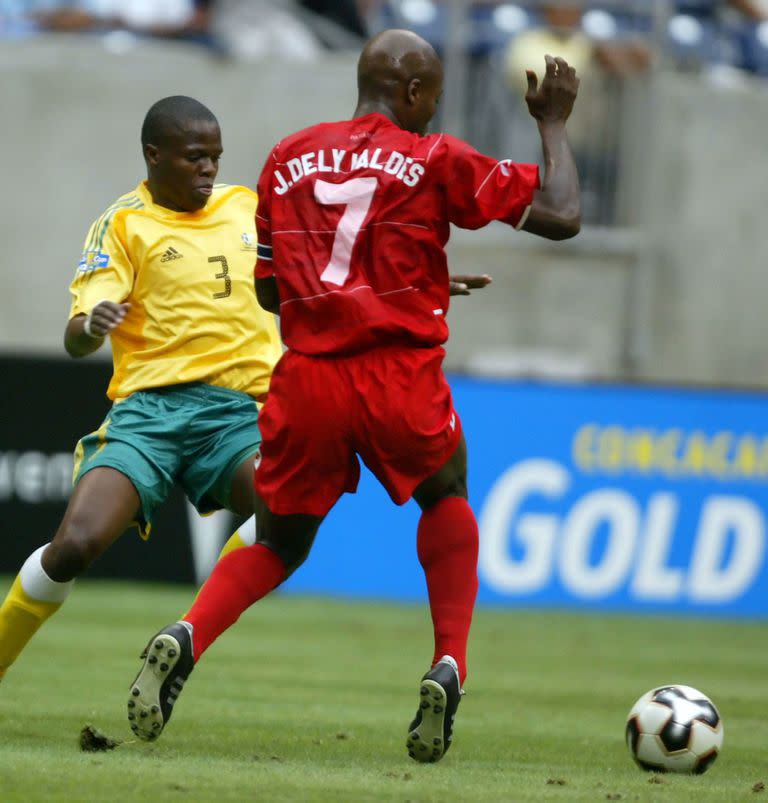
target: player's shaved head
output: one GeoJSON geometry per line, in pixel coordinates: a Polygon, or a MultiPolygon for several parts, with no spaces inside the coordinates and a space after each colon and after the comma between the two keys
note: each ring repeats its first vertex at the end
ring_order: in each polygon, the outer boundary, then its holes
{"type": "Polygon", "coordinates": [[[358,90],[361,96],[369,97],[387,95],[414,78],[422,79],[442,76],[442,65],[434,49],[427,41],[410,31],[399,29],[391,29],[378,34],[367,43],[362,52],[358,64],[358,90]]]}
{"type": "Polygon", "coordinates": [[[376,107],[386,107],[394,121],[408,130],[422,132],[434,113],[434,107],[442,90],[443,71],[441,62],[433,47],[425,40],[411,31],[399,29],[391,29],[378,34],[366,44],[359,59],[357,72],[358,90],[358,115],[376,107]]]}
{"type": "Polygon", "coordinates": [[[179,95],[164,98],[158,101],[151,106],[146,115],[141,130],[141,143],[143,148],[150,143],[156,145],[160,144],[169,137],[187,131],[191,124],[203,121],[219,125],[216,117],[205,105],[193,98],[186,96],[179,95]]]}

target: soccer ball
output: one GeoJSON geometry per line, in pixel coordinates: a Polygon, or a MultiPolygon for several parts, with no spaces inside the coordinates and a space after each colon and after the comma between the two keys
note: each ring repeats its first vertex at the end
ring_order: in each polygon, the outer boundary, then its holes
{"type": "Polygon", "coordinates": [[[700,691],[686,685],[669,685],[653,689],[641,696],[629,712],[626,725],[626,740],[630,753],[639,767],[647,771],[690,773],[700,774],[706,771],[716,759],[723,744],[723,723],[718,711],[710,699],[700,691]]]}

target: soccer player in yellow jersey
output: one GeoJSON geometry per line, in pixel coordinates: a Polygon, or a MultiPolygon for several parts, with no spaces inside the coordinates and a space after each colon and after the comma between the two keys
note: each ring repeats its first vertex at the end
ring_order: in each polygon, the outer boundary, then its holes
{"type": "MultiPolygon", "coordinates": [[[[153,513],[177,481],[201,513],[224,507],[247,517],[254,514],[253,467],[260,445],[256,402],[265,396],[272,370],[282,351],[274,318],[257,304],[252,275],[256,254],[255,193],[242,186],[214,185],[222,149],[220,127],[211,111],[191,97],[175,96],[156,102],[147,113],[140,135],[149,178],[109,207],[90,229],[71,289],[72,307],[64,338],[69,355],[80,358],[97,350],[110,336],[115,368],[107,393],[114,404],[99,429],[81,439],[75,451],[74,491],[54,540],[36,550],[23,565],[0,609],[0,679],[38,628],[66,600],[75,579],[135,521],[147,538],[153,513]]],[[[224,551],[243,543],[236,532],[224,551]]],[[[252,519],[246,525],[251,544],[256,533],[252,519]]]]}

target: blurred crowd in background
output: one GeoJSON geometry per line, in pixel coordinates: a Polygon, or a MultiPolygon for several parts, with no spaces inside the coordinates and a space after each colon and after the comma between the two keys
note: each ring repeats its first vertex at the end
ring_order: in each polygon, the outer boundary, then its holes
{"type": "Polygon", "coordinates": [[[768,76],[768,0],[572,0],[503,2],[451,0],[0,0],[0,38],[21,39],[45,32],[89,34],[102,39],[107,50],[126,52],[141,38],[150,37],[187,41],[221,58],[255,63],[268,58],[312,61],[328,50],[356,50],[367,37],[387,27],[407,27],[434,44],[447,63],[446,102],[435,125],[464,137],[484,152],[530,162],[539,159],[538,142],[523,103],[526,67],[542,68],[544,53],[560,54],[583,76],[579,111],[570,124],[570,137],[580,165],[585,222],[605,226],[621,225],[620,179],[623,108],[629,90],[647,83],[658,68],[696,73],[722,87],[735,90],[758,76],[768,76]]]}
{"type": "MultiPolygon", "coordinates": [[[[210,48],[220,55],[237,59],[256,60],[271,55],[296,59],[312,59],[321,49],[354,47],[366,36],[365,5],[350,0],[201,0],[0,0],[0,36],[9,37],[29,36],[42,31],[106,34],[116,33],[190,41],[210,48]]],[[[125,36],[111,39],[113,47],[127,46],[129,40],[125,36]]]]}
{"type": "Polygon", "coordinates": [[[648,60],[641,47],[643,40],[663,34],[670,59],[679,68],[690,69],[722,64],[758,74],[768,74],[768,0],[611,0],[596,2],[573,0],[507,2],[439,0],[0,0],[0,37],[17,38],[44,31],[101,33],[120,30],[135,35],[184,39],[206,45],[232,57],[259,58],[270,53],[299,58],[311,58],[318,48],[347,48],[387,25],[402,25],[418,31],[439,48],[450,38],[451,14],[458,8],[467,13],[466,45],[474,54],[511,47],[518,40],[525,39],[506,59],[512,68],[522,53],[542,40],[557,42],[578,58],[591,57],[607,70],[620,74],[643,68],[648,60]],[[657,31],[661,14],[665,31],[657,31]]]}

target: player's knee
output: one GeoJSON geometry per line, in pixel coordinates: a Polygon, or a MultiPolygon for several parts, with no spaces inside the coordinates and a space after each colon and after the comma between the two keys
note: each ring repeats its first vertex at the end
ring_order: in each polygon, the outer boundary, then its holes
{"type": "Polygon", "coordinates": [[[60,530],[44,554],[43,567],[51,579],[57,582],[66,582],[80,575],[100,554],[99,542],[96,534],[86,526],[79,526],[75,523],[60,530]]]}
{"type": "Polygon", "coordinates": [[[432,487],[423,487],[419,489],[413,494],[422,511],[426,511],[441,501],[446,498],[453,497],[468,499],[468,495],[466,475],[452,477],[443,482],[438,485],[432,485],[432,487]]]}
{"type": "Polygon", "coordinates": [[[286,578],[302,565],[310,553],[318,527],[316,524],[310,524],[304,527],[294,528],[282,535],[276,532],[269,534],[257,531],[257,542],[262,544],[279,556],[285,566],[286,578]]]}
{"type": "Polygon", "coordinates": [[[463,475],[457,476],[449,483],[447,485],[441,497],[441,498],[452,497],[459,497],[464,499],[468,499],[468,494],[466,472],[463,475]]]}
{"type": "Polygon", "coordinates": [[[278,555],[285,567],[286,579],[302,565],[308,556],[313,542],[313,537],[306,540],[298,539],[294,539],[290,542],[286,541],[258,537],[257,542],[262,544],[278,555]]]}
{"type": "Polygon", "coordinates": [[[284,561],[286,569],[285,579],[287,579],[304,563],[309,554],[309,548],[301,554],[293,554],[289,556],[287,560],[284,561]]]}

